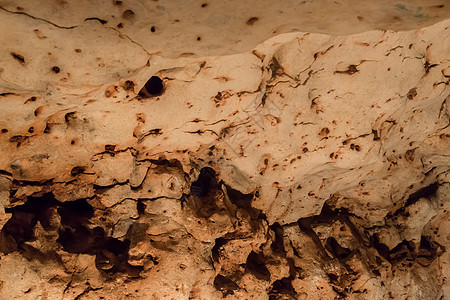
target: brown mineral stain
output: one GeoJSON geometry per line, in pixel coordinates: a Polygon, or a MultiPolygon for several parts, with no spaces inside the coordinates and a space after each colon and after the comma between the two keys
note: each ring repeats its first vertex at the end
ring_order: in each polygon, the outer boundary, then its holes
{"type": "Polygon", "coordinates": [[[411,150],[407,150],[405,154],[405,158],[406,160],[411,162],[415,160],[414,159],[415,155],[414,156],[415,149],[409,149],[411,150]]]}
{"type": "Polygon", "coordinates": [[[326,136],[330,133],[330,131],[328,127],[324,127],[324,129],[323,127],[319,133],[319,136],[325,137],[326,136]]]}
{"type": "Polygon", "coordinates": [[[411,89],[410,89],[407,95],[407,98],[411,100],[416,96],[417,96],[417,88],[415,87],[411,89]]]}
{"type": "Polygon", "coordinates": [[[105,95],[107,98],[112,97],[116,97],[117,93],[117,87],[114,85],[112,85],[108,87],[105,91],[105,95]]]}

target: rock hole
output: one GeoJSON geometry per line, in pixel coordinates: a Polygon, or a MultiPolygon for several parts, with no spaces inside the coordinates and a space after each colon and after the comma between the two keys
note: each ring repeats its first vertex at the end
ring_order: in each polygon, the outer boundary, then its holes
{"type": "Polygon", "coordinates": [[[146,204],[142,201],[144,200],[139,199],[137,202],[137,210],[139,215],[141,215],[145,214],[146,204]]]}
{"type": "Polygon", "coordinates": [[[415,203],[421,198],[426,198],[435,196],[440,185],[436,182],[420,189],[414,193],[409,196],[406,202],[405,207],[409,206],[415,203]]]}
{"type": "Polygon", "coordinates": [[[214,261],[218,262],[221,255],[220,256],[221,247],[226,244],[227,240],[225,238],[221,237],[220,237],[215,240],[215,243],[212,249],[212,257],[214,261]]]}
{"type": "Polygon", "coordinates": [[[77,225],[76,228],[67,227],[60,231],[59,236],[57,242],[61,244],[64,250],[70,253],[75,253],[94,254],[96,249],[100,249],[103,247],[104,231],[101,227],[97,227],[92,230],[82,225],[77,225]]]}
{"type": "Polygon", "coordinates": [[[421,236],[420,246],[417,259],[418,263],[423,266],[428,266],[434,261],[436,257],[442,253],[443,251],[442,252],[443,247],[437,243],[432,241],[430,236],[421,236]]]}
{"type": "Polygon", "coordinates": [[[249,254],[246,264],[246,269],[253,275],[257,278],[261,280],[270,281],[270,273],[265,264],[262,255],[258,254],[253,251],[249,254]]]}
{"type": "Polygon", "coordinates": [[[156,27],[155,26],[151,26],[151,30],[150,28],[151,32],[155,33],[153,32],[156,32],[156,27]]]}
{"type": "Polygon", "coordinates": [[[135,83],[133,81],[129,80],[127,80],[126,82],[125,80],[124,88],[125,90],[130,91],[134,91],[134,89],[135,83]]]}
{"type": "Polygon", "coordinates": [[[77,166],[73,168],[72,167],[71,173],[70,171],[71,176],[76,176],[83,173],[85,170],[85,168],[81,166],[77,166]]]}
{"type": "Polygon", "coordinates": [[[152,76],[146,83],[139,93],[140,97],[146,98],[161,95],[164,91],[164,86],[163,82],[161,78],[157,76],[152,76]]]}
{"type": "Polygon", "coordinates": [[[75,201],[67,202],[63,203],[58,209],[58,213],[60,214],[61,218],[61,224],[69,226],[75,228],[82,223],[86,223],[88,219],[92,217],[94,213],[93,207],[88,203],[86,199],[80,199],[75,201]]]}
{"type": "Polygon", "coordinates": [[[274,281],[274,282],[269,293],[269,300],[286,299],[295,299],[296,292],[292,285],[292,282],[293,278],[288,277],[278,280],[274,281]],[[282,297],[279,295],[283,295],[290,296],[289,298],[282,297]]]}
{"type": "Polygon", "coordinates": [[[18,61],[23,65],[25,64],[25,60],[23,55],[13,52],[9,53],[13,56],[12,57],[18,61]]]}
{"type": "Polygon", "coordinates": [[[414,247],[412,243],[408,241],[404,240],[391,250],[389,253],[390,262],[393,263],[399,262],[403,260],[410,260],[410,261],[414,260],[414,247]]]}
{"type": "Polygon", "coordinates": [[[65,118],[65,122],[68,124],[72,123],[76,118],[75,113],[76,112],[68,112],[70,113],[66,113],[64,117],[65,118]]]}
{"type": "Polygon", "coordinates": [[[235,282],[228,278],[219,274],[215,278],[213,283],[215,288],[223,293],[223,297],[234,294],[234,291],[239,289],[239,287],[235,282]]]}
{"type": "Polygon", "coordinates": [[[348,248],[342,247],[337,241],[334,237],[329,237],[326,242],[325,249],[329,251],[335,258],[341,259],[345,259],[349,257],[352,251],[348,248]]]}
{"type": "Polygon", "coordinates": [[[272,250],[277,253],[286,253],[284,245],[283,236],[284,235],[283,228],[278,222],[277,222],[270,226],[270,227],[275,234],[275,240],[272,242],[271,247],[272,250]]]}
{"type": "Polygon", "coordinates": [[[197,180],[193,183],[192,184],[190,188],[191,193],[196,195],[199,197],[204,197],[208,195],[210,191],[210,190],[213,186],[217,186],[216,174],[214,170],[209,167],[205,167],[200,170],[200,174],[197,180]]]}
{"type": "Polygon", "coordinates": [[[246,23],[246,24],[252,26],[250,25],[254,25],[255,22],[259,20],[259,18],[257,17],[252,17],[248,19],[246,23]]]}
{"type": "Polygon", "coordinates": [[[44,133],[48,134],[49,132],[50,134],[50,129],[51,131],[50,126],[48,123],[47,123],[45,128],[43,132],[44,133]]]}
{"type": "Polygon", "coordinates": [[[58,74],[60,72],[60,68],[58,66],[54,66],[50,69],[55,73],[58,74]]]}
{"type": "Polygon", "coordinates": [[[105,151],[110,152],[114,152],[116,147],[117,146],[112,144],[108,144],[104,146],[105,151]]]}
{"type": "Polygon", "coordinates": [[[1,231],[0,244],[0,250],[5,253],[8,253],[19,249],[24,242],[34,239],[34,228],[38,220],[45,229],[49,226],[46,217],[47,217],[49,208],[57,203],[57,202],[52,193],[47,193],[40,197],[28,197],[26,203],[12,208],[6,208],[4,212],[12,214],[11,218],[6,222],[1,231]]]}

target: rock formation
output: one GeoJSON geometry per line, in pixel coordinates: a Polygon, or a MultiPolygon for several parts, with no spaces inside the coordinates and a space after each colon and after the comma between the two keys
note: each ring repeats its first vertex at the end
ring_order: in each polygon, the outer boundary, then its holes
{"type": "Polygon", "coordinates": [[[450,5],[444,1],[222,1],[42,1],[1,1],[0,6],[0,259],[0,299],[445,299],[450,297],[450,200],[450,5]]]}

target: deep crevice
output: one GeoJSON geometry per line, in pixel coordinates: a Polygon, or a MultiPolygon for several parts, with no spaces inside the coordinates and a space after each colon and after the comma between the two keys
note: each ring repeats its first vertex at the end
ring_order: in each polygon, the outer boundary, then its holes
{"type": "Polygon", "coordinates": [[[252,274],[258,279],[268,281],[270,281],[271,275],[264,262],[264,258],[262,254],[258,254],[253,251],[252,251],[247,258],[246,265],[246,270],[252,274]]]}
{"type": "Polygon", "coordinates": [[[107,236],[104,228],[100,227],[89,228],[90,219],[94,216],[94,208],[88,203],[87,199],[80,199],[69,202],[59,202],[50,191],[40,196],[28,196],[25,204],[6,209],[5,211],[12,214],[11,218],[7,221],[0,233],[0,251],[6,254],[17,250],[25,257],[36,257],[42,260],[54,259],[60,260],[55,252],[60,244],[62,249],[70,253],[82,253],[96,256],[96,267],[108,274],[122,272],[137,277],[142,268],[133,266],[128,263],[128,252],[130,243],[127,239],[123,241],[107,236]],[[51,232],[58,236],[54,250],[47,253],[41,253],[39,249],[24,243],[35,240],[34,231],[38,221],[45,230],[51,232]],[[54,220],[61,220],[55,225],[54,220]],[[55,214],[61,218],[55,218],[55,214]]]}

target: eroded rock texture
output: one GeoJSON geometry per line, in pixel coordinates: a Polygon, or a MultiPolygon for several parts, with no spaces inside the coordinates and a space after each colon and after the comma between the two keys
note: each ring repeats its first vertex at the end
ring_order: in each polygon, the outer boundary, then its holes
{"type": "Polygon", "coordinates": [[[448,3],[441,2],[367,2],[367,9],[350,1],[339,2],[315,1],[273,3],[245,1],[219,4],[214,2],[102,1],[97,2],[69,1],[24,2],[0,1],[2,40],[0,47],[0,299],[445,299],[450,296],[449,214],[450,150],[450,27],[448,3]]]}

